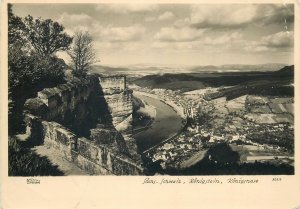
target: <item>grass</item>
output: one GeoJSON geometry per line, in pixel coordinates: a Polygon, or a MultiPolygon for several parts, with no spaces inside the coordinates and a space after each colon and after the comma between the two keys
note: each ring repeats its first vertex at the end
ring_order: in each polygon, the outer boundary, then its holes
{"type": "Polygon", "coordinates": [[[38,155],[28,148],[22,146],[22,144],[14,137],[9,137],[8,158],[8,172],[9,176],[60,176],[64,175],[62,171],[59,170],[57,166],[52,164],[46,157],[42,157],[38,155]]]}

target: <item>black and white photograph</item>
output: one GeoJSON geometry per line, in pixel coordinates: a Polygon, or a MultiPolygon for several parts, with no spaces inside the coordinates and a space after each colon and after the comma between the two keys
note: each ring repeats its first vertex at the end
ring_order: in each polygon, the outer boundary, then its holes
{"type": "Polygon", "coordinates": [[[294,78],[294,39],[295,5],[291,3],[245,3],[241,4],[167,3],[158,4],[104,3],[16,3],[7,3],[8,42],[8,177],[70,176],[192,176],[295,175],[294,78]]]}

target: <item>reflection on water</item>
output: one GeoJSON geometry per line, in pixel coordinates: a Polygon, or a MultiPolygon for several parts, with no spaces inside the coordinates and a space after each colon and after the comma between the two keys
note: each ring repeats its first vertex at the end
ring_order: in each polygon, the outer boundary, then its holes
{"type": "Polygon", "coordinates": [[[164,140],[170,137],[176,133],[181,129],[182,125],[181,119],[172,108],[161,101],[156,99],[140,95],[134,95],[143,100],[156,108],[156,117],[150,128],[133,136],[136,140],[139,151],[142,152],[154,146],[164,140]]]}

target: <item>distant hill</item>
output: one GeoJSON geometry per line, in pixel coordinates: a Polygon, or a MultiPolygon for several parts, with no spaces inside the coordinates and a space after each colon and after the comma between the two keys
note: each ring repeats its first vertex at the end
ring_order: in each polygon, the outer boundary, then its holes
{"type": "Polygon", "coordinates": [[[275,73],[279,75],[288,76],[294,76],[294,65],[290,65],[292,66],[286,66],[276,72],[275,73]]]}
{"type": "Polygon", "coordinates": [[[184,92],[203,88],[209,86],[213,87],[228,86],[243,85],[249,83],[254,83],[259,84],[266,82],[270,84],[273,82],[289,84],[293,82],[294,76],[294,65],[290,66],[285,66],[277,71],[272,71],[262,72],[258,71],[250,72],[221,72],[205,73],[207,72],[192,73],[170,74],[171,73],[160,75],[147,75],[132,81],[135,84],[143,87],[168,89],[175,90],[180,90],[184,92]]]}
{"type": "Polygon", "coordinates": [[[125,67],[116,67],[106,66],[98,65],[94,65],[90,71],[90,72],[95,73],[120,73],[124,72],[129,71],[129,69],[125,67]]]}
{"type": "Polygon", "coordinates": [[[230,71],[275,71],[280,69],[287,65],[286,64],[278,63],[266,63],[268,64],[250,65],[232,64],[230,64],[218,66],[208,65],[210,66],[198,66],[191,69],[193,72],[200,71],[225,71],[223,72],[230,71]]]}
{"type": "Polygon", "coordinates": [[[216,66],[212,65],[200,66],[181,66],[151,65],[149,64],[145,65],[141,65],[119,66],[111,66],[97,65],[93,66],[91,72],[94,73],[118,74],[130,74],[138,76],[147,75],[171,73],[171,74],[194,73],[207,72],[205,73],[226,72],[258,72],[277,71],[287,65],[279,63],[267,63],[269,64],[251,65],[245,65],[235,64],[216,66]]]}

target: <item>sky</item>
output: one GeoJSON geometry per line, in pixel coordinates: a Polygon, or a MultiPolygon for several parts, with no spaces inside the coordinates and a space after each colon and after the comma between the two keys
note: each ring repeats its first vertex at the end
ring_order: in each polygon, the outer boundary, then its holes
{"type": "MultiPolygon", "coordinates": [[[[192,66],[199,65],[246,64],[278,63],[293,64],[294,36],[294,9],[293,4],[183,4],[13,4],[13,11],[16,15],[24,17],[29,14],[36,18],[51,19],[60,23],[65,27],[65,31],[70,35],[80,30],[87,31],[92,35],[95,49],[99,64],[112,66],[144,64],[159,65],[188,65],[192,66]]],[[[63,57],[67,58],[63,52],[58,54],[63,57]]]]}

